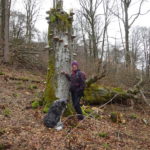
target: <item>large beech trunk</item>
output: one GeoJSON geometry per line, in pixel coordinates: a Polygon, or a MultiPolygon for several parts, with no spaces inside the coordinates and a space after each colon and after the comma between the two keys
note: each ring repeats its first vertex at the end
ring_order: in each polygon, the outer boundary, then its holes
{"type": "Polygon", "coordinates": [[[70,66],[73,52],[72,47],[74,37],[72,29],[73,13],[71,14],[66,13],[63,9],[63,2],[60,0],[56,1],[55,2],[54,8],[47,12],[49,16],[49,17],[45,18],[48,20],[49,26],[48,38],[49,42],[49,47],[48,45],[49,53],[49,61],[47,77],[46,86],[43,97],[46,105],[45,109],[47,109],[51,103],[57,99],[61,99],[63,98],[68,99],[69,97],[69,83],[64,75],[61,74],[61,71],[70,72],[70,66]]]}

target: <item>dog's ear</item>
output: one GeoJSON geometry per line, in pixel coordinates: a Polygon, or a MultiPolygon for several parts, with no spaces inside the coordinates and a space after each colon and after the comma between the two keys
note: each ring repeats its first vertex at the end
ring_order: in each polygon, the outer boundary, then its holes
{"type": "Polygon", "coordinates": [[[62,106],[66,107],[65,106],[67,105],[67,101],[62,101],[62,106]]]}

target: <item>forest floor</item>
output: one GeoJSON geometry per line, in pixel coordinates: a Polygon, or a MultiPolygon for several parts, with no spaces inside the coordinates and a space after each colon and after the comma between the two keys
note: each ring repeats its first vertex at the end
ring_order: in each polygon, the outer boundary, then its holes
{"type": "Polygon", "coordinates": [[[99,112],[99,118],[86,117],[83,121],[78,122],[74,116],[69,119],[65,118],[61,119],[64,121],[64,129],[60,131],[57,131],[53,129],[49,129],[44,126],[42,121],[45,114],[42,112],[42,108],[34,109],[30,108],[31,104],[36,94],[44,90],[44,83],[34,83],[27,81],[20,81],[7,79],[2,73],[3,72],[7,75],[11,76],[20,77],[25,77],[31,79],[37,80],[44,81],[45,76],[41,73],[37,71],[33,73],[33,71],[21,70],[16,70],[9,67],[0,66],[0,122],[0,150],[6,150],[4,149],[13,150],[76,150],[139,150],[150,150],[150,110],[148,106],[140,105],[136,105],[133,109],[129,109],[128,107],[115,104],[108,105],[101,109],[97,108],[99,112]],[[123,115],[124,121],[123,123],[113,123],[110,118],[110,114],[115,111],[119,112],[123,115]]]}

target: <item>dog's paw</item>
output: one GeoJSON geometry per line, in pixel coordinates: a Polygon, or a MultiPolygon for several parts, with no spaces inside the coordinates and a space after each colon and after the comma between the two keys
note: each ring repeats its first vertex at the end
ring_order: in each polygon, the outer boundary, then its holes
{"type": "Polygon", "coordinates": [[[57,126],[54,128],[58,131],[62,130],[63,128],[63,126],[57,126]]]}

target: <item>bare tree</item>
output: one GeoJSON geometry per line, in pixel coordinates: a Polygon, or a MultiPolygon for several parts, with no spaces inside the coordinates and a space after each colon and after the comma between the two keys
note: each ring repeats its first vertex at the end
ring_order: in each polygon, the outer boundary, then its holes
{"type": "Polygon", "coordinates": [[[104,16],[104,20],[103,35],[102,41],[101,52],[101,61],[103,62],[104,49],[105,43],[105,39],[108,27],[109,23],[110,25],[110,19],[111,21],[112,14],[110,10],[111,9],[113,9],[114,1],[110,3],[110,1],[108,0],[103,0],[103,6],[104,16]]]}
{"type": "Polygon", "coordinates": [[[86,21],[83,16],[83,15],[79,10],[76,15],[77,19],[76,22],[77,20],[76,26],[79,30],[78,33],[79,36],[81,34],[81,37],[80,38],[83,43],[84,52],[86,57],[86,61],[87,61],[88,55],[88,49],[89,49],[86,36],[87,32],[86,31],[86,25],[87,27],[86,21]],[[81,32],[80,34],[79,32],[80,30],[81,32]]]}
{"type": "Polygon", "coordinates": [[[16,39],[24,39],[25,35],[25,20],[26,16],[22,13],[21,12],[13,11],[12,13],[11,11],[10,22],[10,36],[11,40],[16,39]]]}
{"type": "Polygon", "coordinates": [[[24,4],[26,19],[26,42],[29,43],[31,42],[33,35],[33,31],[35,27],[35,24],[37,20],[39,14],[40,8],[40,4],[38,0],[24,0],[24,4]]]}
{"type": "Polygon", "coordinates": [[[141,11],[143,4],[146,1],[144,0],[137,0],[139,1],[135,2],[139,4],[137,13],[133,14],[129,14],[129,9],[131,8],[133,1],[131,0],[121,0],[121,2],[118,2],[118,0],[116,0],[116,4],[121,6],[116,8],[121,8],[121,12],[117,13],[112,10],[110,11],[116,16],[123,22],[125,34],[125,53],[126,67],[129,67],[131,64],[131,60],[129,46],[129,31],[131,27],[140,15],[142,15],[148,13],[149,11],[146,12],[142,14],[141,11]]]}
{"type": "Polygon", "coordinates": [[[144,54],[144,60],[145,64],[146,74],[147,79],[149,79],[150,77],[150,28],[143,27],[141,28],[140,29],[142,37],[140,38],[142,38],[141,41],[144,54]]]}
{"type": "Polygon", "coordinates": [[[141,30],[140,32],[139,27],[137,27],[133,29],[131,35],[131,65],[134,71],[136,69],[138,61],[139,61],[139,58],[141,54],[140,55],[141,51],[140,52],[141,48],[141,30]]]}
{"type": "Polygon", "coordinates": [[[2,55],[2,0],[0,0],[0,58],[2,55]]]}
{"type": "Polygon", "coordinates": [[[82,13],[86,20],[88,25],[89,25],[89,29],[87,29],[91,32],[88,33],[89,37],[89,43],[90,41],[89,45],[91,45],[92,51],[94,58],[98,58],[98,45],[97,41],[98,41],[97,39],[98,37],[96,33],[97,31],[96,32],[97,26],[97,22],[99,15],[97,13],[99,7],[102,1],[103,0],[79,0],[80,4],[82,8],[81,13],[82,13]]]}
{"type": "Polygon", "coordinates": [[[12,1],[6,0],[1,0],[1,39],[2,43],[3,55],[3,61],[4,63],[8,63],[9,61],[9,22],[10,6],[10,2],[12,1]]]}

